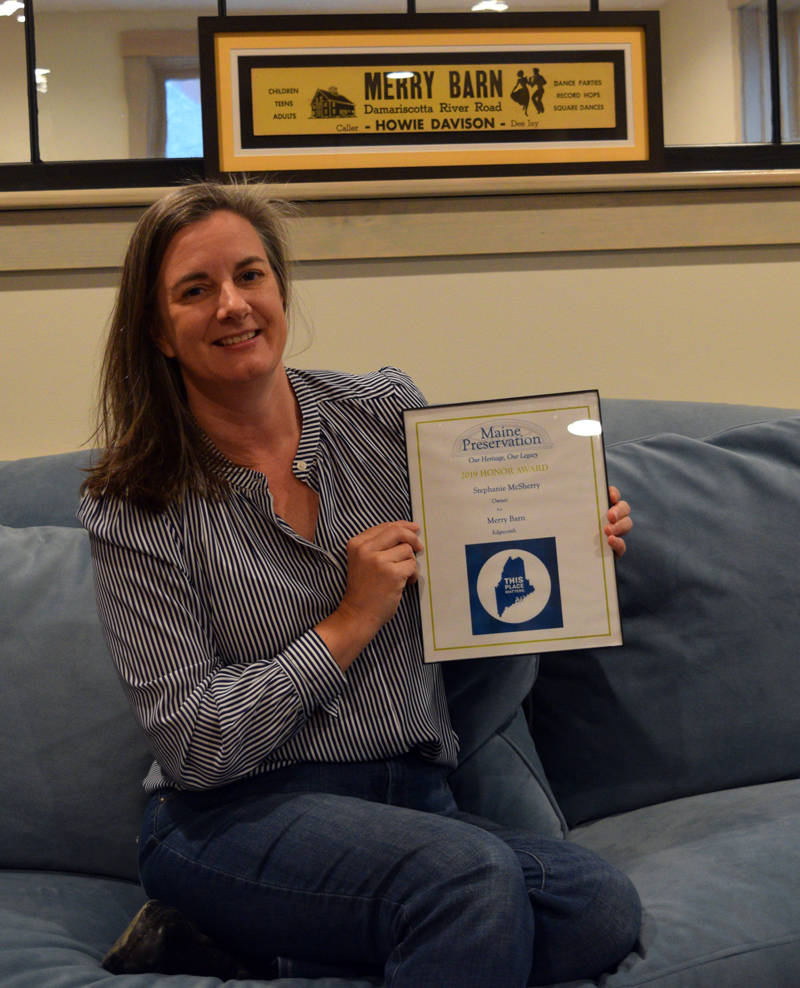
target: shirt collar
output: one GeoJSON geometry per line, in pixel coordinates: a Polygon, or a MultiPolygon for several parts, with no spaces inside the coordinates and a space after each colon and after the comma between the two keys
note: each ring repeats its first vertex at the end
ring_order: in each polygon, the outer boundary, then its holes
{"type": "MultiPolygon", "coordinates": [[[[287,367],[286,371],[300,409],[302,422],[300,443],[295,458],[295,465],[304,464],[305,468],[298,471],[304,479],[310,479],[316,472],[316,464],[320,430],[320,418],[318,401],[305,376],[299,371],[287,367]]],[[[265,476],[259,472],[236,464],[223,454],[201,427],[195,422],[200,438],[202,451],[222,477],[229,483],[239,488],[254,489],[266,487],[268,482],[265,476]]]]}
{"type": "Polygon", "coordinates": [[[320,435],[320,415],[318,399],[305,375],[301,371],[286,367],[287,375],[292,386],[299,405],[302,420],[301,437],[294,463],[302,462],[306,464],[307,476],[315,474],[320,435]]]}

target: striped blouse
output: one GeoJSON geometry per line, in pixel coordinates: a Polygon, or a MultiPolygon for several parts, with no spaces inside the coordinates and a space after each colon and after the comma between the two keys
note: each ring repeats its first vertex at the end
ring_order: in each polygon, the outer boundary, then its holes
{"type": "Polygon", "coordinates": [[[145,788],[205,789],[301,761],[358,761],[389,757],[414,749],[433,762],[455,766],[457,742],[450,725],[439,666],[423,664],[417,587],[406,588],[397,612],[344,673],[313,628],[337,607],[346,587],[346,541],[375,524],[410,517],[401,409],[425,404],[421,394],[405,374],[389,367],[364,376],[287,369],[302,412],[302,436],[293,467],[295,474],[320,495],[315,542],[299,537],[274,511],[266,477],[214,453],[232,489],[226,502],[189,495],[183,505],[155,514],[121,499],[84,497],[77,516],[90,534],[99,615],[123,688],[156,758],[145,781],[145,788]]]}

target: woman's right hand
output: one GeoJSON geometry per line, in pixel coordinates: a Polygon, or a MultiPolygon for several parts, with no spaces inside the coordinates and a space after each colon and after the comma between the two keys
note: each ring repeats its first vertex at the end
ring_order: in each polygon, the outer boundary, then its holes
{"type": "Polygon", "coordinates": [[[353,537],[347,544],[348,566],[346,590],[338,608],[315,628],[342,669],[346,669],[386,622],[394,616],[406,585],[415,583],[419,573],[416,555],[424,549],[418,536],[419,526],[413,522],[397,521],[375,526],[353,537]]]}

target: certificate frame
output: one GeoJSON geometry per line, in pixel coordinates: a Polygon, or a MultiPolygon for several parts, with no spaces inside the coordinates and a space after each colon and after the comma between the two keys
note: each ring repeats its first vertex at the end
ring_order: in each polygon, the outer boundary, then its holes
{"type": "Polygon", "coordinates": [[[518,14],[200,17],[199,32],[205,168],[208,177],[251,175],[285,183],[507,176],[539,174],[662,170],[664,153],[658,11],[572,14],[518,14]],[[405,71],[416,77],[407,83],[388,81],[389,70],[405,71]]]}
{"type": "Polygon", "coordinates": [[[622,644],[622,632],[616,583],[616,559],[602,531],[609,503],[599,393],[594,390],[423,407],[403,410],[413,519],[419,524],[425,551],[420,560],[419,588],[425,663],[622,644]]]}

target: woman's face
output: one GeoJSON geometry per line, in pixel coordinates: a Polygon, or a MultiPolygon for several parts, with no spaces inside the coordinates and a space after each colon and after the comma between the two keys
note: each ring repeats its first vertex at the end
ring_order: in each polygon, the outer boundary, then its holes
{"type": "Polygon", "coordinates": [[[287,327],[282,295],[257,232],[248,221],[229,211],[218,211],[206,219],[179,230],[168,246],[159,272],[157,346],[167,356],[178,360],[190,403],[199,394],[219,400],[227,394],[235,394],[245,384],[269,383],[281,363],[287,337],[287,327]]]}

